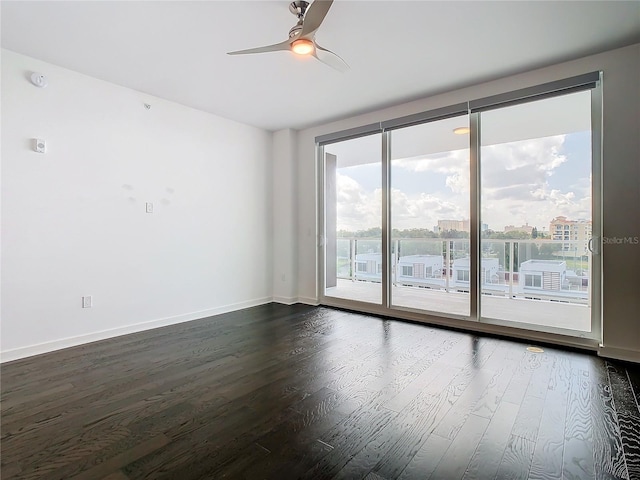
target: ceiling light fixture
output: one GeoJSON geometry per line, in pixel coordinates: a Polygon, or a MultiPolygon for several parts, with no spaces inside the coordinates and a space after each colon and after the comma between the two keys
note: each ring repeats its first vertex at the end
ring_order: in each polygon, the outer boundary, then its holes
{"type": "Polygon", "coordinates": [[[306,0],[293,0],[289,6],[289,11],[297,17],[298,21],[289,31],[288,38],[280,43],[254,48],[230,52],[229,55],[237,55],[254,54],[278,51],[287,51],[303,57],[313,57],[319,61],[341,72],[345,72],[349,67],[343,59],[333,52],[317,44],[315,36],[334,0],[316,0],[311,3],[306,0]]]}
{"type": "Polygon", "coordinates": [[[458,127],[453,130],[453,132],[454,134],[461,135],[469,134],[470,132],[470,128],[468,127],[458,127]]]}
{"type": "Polygon", "coordinates": [[[291,50],[295,53],[299,55],[307,55],[311,54],[314,50],[314,45],[312,41],[307,39],[300,39],[295,41],[291,45],[291,50]]]}

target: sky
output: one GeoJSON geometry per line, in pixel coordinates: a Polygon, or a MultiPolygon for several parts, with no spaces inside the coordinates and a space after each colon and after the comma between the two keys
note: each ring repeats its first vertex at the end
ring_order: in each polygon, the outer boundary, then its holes
{"type": "MultiPolygon", "coordinates": [[[[573,219],[591,219],[591,131],[583,131],[483,146],[481,150],[481,221],[494,231],[503,231],[505,226],[526,224],[537,227],[541,231],[548,231],[551,220],[560,215],[573,219]]],[[[461,220],[469,218],[469,149],[464,149],[403,159],[392,160],[391,183],[391,226],[398,229],[419,228],[433,229],[438,220],[461,220]]],[[[356,231],[381,226],[381,163],[378,161],[341,168],[338,163],[337,178],[338,202],[338,230],[356,231]]],[[[380,157],[377,150],[371,158],[380,157]]]]}

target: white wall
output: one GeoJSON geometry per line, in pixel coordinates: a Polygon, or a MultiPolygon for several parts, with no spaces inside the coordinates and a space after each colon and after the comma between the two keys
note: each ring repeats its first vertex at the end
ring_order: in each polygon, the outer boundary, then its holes
{"type": "MultiPolygon", "coordinates": [[[[454,104],[598,70],[603,70],[604,120],[603,161],[604,237],[619,237],[640,236],[640,44],[612,51],[466,88],[300,131],[298,137],[298,241],[299,299],[316,299],[317,264],[310,260],[317,257],[316,189],[317,185],[314,140],[316,136],[454,104]]],[[[604,276],[603,293],[603,347],[600,354],[640,362],[640,245],[624,244],[620,245],[608,244],[603,247],[604,276]]]]}
{"type": "Polygon", "coordinates": [[[3,50],[2,67],[2,359],[6,360],[119,334],[272,301],[272,134],[3,50]],[[41,90],[27,80],[31,71],[46,73],[50,85],[41,90]],[[47,154],[33,153],[31,142],[36,137],[47,140],[47,154]],[[81,309],[81,296],[93,295],[94,308],[81,309]],[[154,202],[155,213],[145,214],[145,202],[154,202]]]}

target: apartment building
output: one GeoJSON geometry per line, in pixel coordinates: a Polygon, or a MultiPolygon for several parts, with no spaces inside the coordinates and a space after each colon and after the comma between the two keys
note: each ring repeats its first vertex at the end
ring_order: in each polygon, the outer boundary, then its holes
{"type": "Polygon", "coordinates": [[[592,221],[588,220],[571,220],[564,216],[557,216],[550,223],[549,230],[552,240],[563,241],[562,252],[573,252],[579,255],[588,255],[589,251],[589,242],[592,237],[592,221]]]}

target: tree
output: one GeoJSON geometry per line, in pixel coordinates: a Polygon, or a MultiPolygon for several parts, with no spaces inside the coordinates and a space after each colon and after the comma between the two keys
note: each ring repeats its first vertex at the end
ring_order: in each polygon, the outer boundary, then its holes
{"type": "Polygon", "coordinates": [[[469,233],[467,232],[455,230],[444,230],[440,232],[440,238],[469,238],[469,233]]]}
{"type": "Polygon", "coordinates": [[[556,243],[543,243],[539,249],[539,254],[541,258],[549,259],[553,259],[557,256],[554,254],[562,249],[562,244],[556,243]]]}
{"type": "Polygon", "coordinates": [[[517,231],[502,232],[498,232],[491,230],[487,230],[482,233],[482,238],[489,239],[527,239],[531,238],[529,234],[525,232],[517,231]]]}
{"type": "Polygon", "coordinates": [[[535,239],[536,238],[538,237],[538,232],[536,227],[533,227],[531,235],[531,237],[535,239]]]}

